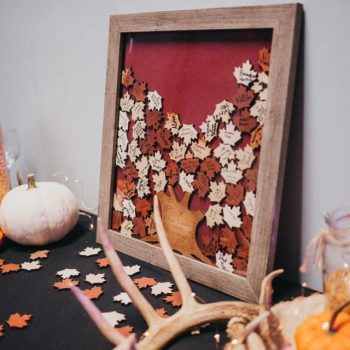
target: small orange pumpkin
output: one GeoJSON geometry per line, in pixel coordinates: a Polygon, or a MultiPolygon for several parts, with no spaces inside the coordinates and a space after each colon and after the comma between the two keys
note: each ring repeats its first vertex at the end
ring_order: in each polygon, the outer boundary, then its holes
{"type": "Polygon", "coordinates": [[[350,350],[350,314],[341,311],[347,306],[350,305],[350,300],[337,309],[336,311],[327,310],[316,316],[312,316],[306,319],[297,329],[295,335],[295,339],[298,350],[350,350]]]}

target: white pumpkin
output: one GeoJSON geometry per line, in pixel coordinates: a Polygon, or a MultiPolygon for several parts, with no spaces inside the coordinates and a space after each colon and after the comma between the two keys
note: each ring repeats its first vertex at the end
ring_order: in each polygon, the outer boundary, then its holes
{"type": "Polygon", "coordinates": [[[1,229],[7,237],[16,242],[25,245],[44,245],[48,243],[54,242],[64,237],[75,225],[79,217],[79,209],[77,201],[72,193],[67,187],[62,184],[54,182],[36,182],[33,173],[28,176],[28,185],[24,184],[14,188],[6,194],[1,203],[0,208],[0,223],[1,229]]]}

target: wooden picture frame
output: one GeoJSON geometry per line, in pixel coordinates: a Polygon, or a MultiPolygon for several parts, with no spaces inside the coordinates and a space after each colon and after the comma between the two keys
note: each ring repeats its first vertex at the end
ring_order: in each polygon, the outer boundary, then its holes
{"type": "Polygon", "coordinates": [[[236,297],[242,300],[257,302],[262,279],[273,268],[282,187],[295,76],[302,9],[300,4],[195,10],[117,15],[110,17],[110,22],[108,56],[100,181],[99,208],[99,216],[101,220],[97,228],[97,242],[102,225],[109,228],[109,234],[115,249],[168,270],[160,247],[124,235],[111,229],[112,213],[116,174],[115,160],[116,156],[119,107],[119,100],[122,95],[121,84],[123,64],[124,37],[132,33],[162,33],[199,31],[207,34],[213,31],[259,30],[271,30],[271,61],[269,76],[266,119],[261,148],[257,183],[255,209],[253,221],[247,270],[244,276],[228,272],[187,257],[177,254],[183,270],[188,278],[236,297]]]}

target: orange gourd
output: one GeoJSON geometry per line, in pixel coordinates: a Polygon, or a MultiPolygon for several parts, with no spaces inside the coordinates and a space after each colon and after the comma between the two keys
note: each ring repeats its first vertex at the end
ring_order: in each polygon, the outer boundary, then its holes
{"type": "Polygon", "coordinates": [[[327,310],[316,316],[312,316],[306,319],[297,329],[295,335],[295,340],[298,350],[350,350],[350,315],[346,312],[342,311],[345,307],[349,305],[350,301],[344,304],[335,311],[327,310]]]}

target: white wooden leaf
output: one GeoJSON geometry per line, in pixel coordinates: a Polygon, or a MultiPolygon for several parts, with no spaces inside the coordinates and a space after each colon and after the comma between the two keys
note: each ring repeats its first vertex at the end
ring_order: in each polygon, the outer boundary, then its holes
{"type": "Polygon", "coordinates": [[[141,199],[142,198],[151,193],[151,190],[150,190],[148,177],[138,178],[137,189],[138,195],[141,199]]]}
{"type": "Polygon", "coordinates": [[[138,174],[139,178],[144,178],[148,176],[149,167],[150,167],[148,158],[146,156],[142,156],[140,160],[135,163],[135,165],[138,171],[138,174]]]}
{"type": "Polygon", "coordinates": [[[184,192],[187,192],[192,193],[194,189],[192,185],[192,184],[194,180],[194,175],[190,174],[187,175],[184,171],[181,171],[180,173],[179,184],[184,192]]]}
{"type": "Polygon", "coordinates": [[[259,99],[262,101],[266,101],[267,99],[267,95],[268,89],[266,88],[260,92],[259,95],[259,99]]]}
{"type": "Polygon", "coordinates": [[[204,139],[202,139],[197,142],[193,142],[191,146],[191,148],[194,157],[204,160],[205,158],[210,156],[212,151],[212,149],[206,145],[206,140],[204,139]]]}
{"type": "Polygon", "coordinates": [[[136,216],[135,206],[132,201],[133,200],[128,199],[124,199],[123,202],[123,216],[128,217],[132,219],[136,216]]]}
{"type": "Polygon", "coordinates": [[[160,171],[159,174],[153,174],[154,189],[157,193],[158,192],[164,191],[165,185],[166,187],[167,181],[166,176],[164,171],[160,171]]]}
{"type": "Polygon", "coordinates": [[[232,103],[225,100],[223,100],[223,101],[217,104],[213,115],[216,120],[220,120],[225,123],[228,123],[231,118],[231,114],[235,109],[234,105],[232,103]]]}
{"type": "Polygon", "coordinates": [[[120,322],[126,319],[124,314],[116,312],[117,311],[114,311],[110,312],[106,312],[102,313],[103,316],[108,323],[113,327],[117,326],[120,322]]]}
{"type": "Polygon", "coordinates": [[[169,282],[158,282],[157,284],[151,287],[151,294],[157,296],[163,294],[168,294],[172,293],[172,288],[173,284],[169,282]]]}
{"type": "Polygon", "coordinates": [[[258,73],[258,81],[261,85],[261,83],[268,85],[269,80],[269,76],[264,72],[260,72],[262,73],[258,73]]]}
{"type": "Polygon", "coordinates": [[[220,202],[226,195],[226,186],[224,182],[221,182],[217,183],[214,181],[213,180],[210,184],[210,189],[209,198],[211,201],[212,202],[220,202]]]}
{"type": "Polygon", "coordinates": [[[184,142],[186,146],[190,144],[193,139],[194,141],[197,137],[198,133],[194,127],[190,124],[183,124],[183,125],[179,131],[178,136],[183,139],[184,142]]]}
{"type": "Polygon", "coordinates": [[[149,162],[151,166],[152,169],[158,172],[165,168],[166,164],[166,162],[162,157],[162,155],[159,150],[152,156],[150,156],[150,160],[149,162]]]}
{"type": "Polygon", "coordinates": [[[124,198],[125,198],[123,193],[121,192],[117,192],[119,193],[115,193],[113,197],[113,207],[115,211],[117,211],[122,212],[123,210],[122,202],[124,198]]]}
{"type": "Polygon", "coordinates": [[[41,265],[39,260],[35,260],[30,262],[25,262],[21,264],[21,269],[28,271],[37,270],[43,267],[41,265]]]}
{"type": "Polygon", "coordinates": [[[240,140],[241,140],[241,132],[236,129],[234,124],[231,122],[229,122],[226,127],[226,128],[222,129],[221,128],[219,132],[219,136],[225,145],[226,144],[233,146],[240,140]]]}
{"type": "Polygon", "coordinates": [[[215,205],[210,205],[205,215],[206,217],[207,225],[212,228],[213,226],[223,224],[222,209],[222,207],[218,204],[213,204],[215,205]]]}
{"type": "Polygon", "coordinates": [[[133,100],[128,92],[126,92],[122,98],[120,100],[120,106],[121,110],[126,112],[130,112],[134,104],[134,100],[133,100]]]}
{"type": "Polygon", "coordinates": [[[241,215],[240,208],[239,206],[235,206],[231,207],[230,206],[226,204],[223,209],[223,215],[224,221],[228,224],[230,228],[236,227],[237,228],[241,227],[242,223],[242,221],[239,216],[241,215]]]}
{"type": "Polygon", "coordinates": [[[240,149],[236,151],[236,158],[238,159],[238,163],[237,165],[238,169],[242,170],[242,171],[246,169],[250,169],[255,158],[254,151],[253,153],[253,148],[249,145],[247,145],[243,148],[245,149],[240,149]]]}
{"type": "Polygon", "coordinates": [[[254,82],[253,86],[252,84],[251,90],[253,90],[255,94],[259,93],[264,87],[258,82],[254,82]]]}
{"type": "Polygon", "coordinates": [[[99,254],[99,253],[102,249],[98,247],[95,248],[91,247],[86,247],[85,249],[79,252],[79,255],[82,256],[94,256],[99,254]]]}
{"type": "Polygon", "coordinates": [[[133,121],[140,120],[144,120],[145,112],[144,114],[145,105],[144,103],[139,101],[140,102],[135,102],[134,106],[133,106],[131,111],[132,115],[132,117],[133,121]]]}
{"type": "Polygon", "coordinates": [[[165,128],[169,130],[170,130],[173,135],[177,135],[181,124],[179,117],[179,115],[175,113],[167,113],[167,118],[165,124],[165,128]]]}
{"type": "Polygon", "coordinates": [[[146,124],[145,121],[141,120],[137,120],[133,126],[133,138],[136,139],[144,139],[145,137],[146,124]]]}
{"type": "Polygon", "coordinates": [[[61,277],[63,279],[69,278],[73,276],[77,276],[81,273],[77,270],[75,269],[71,269],[67,268],[59,271],[55,274],[61,277]]]}
{"type": "Polygon", "coordinates": [[[247,214],[252,216],[253,218],[254,214],[256,198],[255,193],[251,191],[247,191],[243,203],[245,207],[247,214]]]}
{"type": "Polygon", "coordinates": [[[251,116],[256,117],[258,122],[262,125],[264,124],[266,118],[267,112],[266,105],[266,101],[264,101],[256,100],[254,105],[250,108],[250,112],[251,116]]]}
{"type": "Polygon", "coordinates": [[[149,91],[147,95],[147,99],[149,100],[149,105],[148,103],[149,110],[153,110],[155,109],[159,111],[162,107],[162,98],[158,93],[156,90],[154,91],[149,91]]]}
{"type": "Polygon", "coordinates": [[[237,83],[247,86],[251,83],[256,80],[257,76],[257,72],[252,69],[252,65],[248,59],[245,63],[243,63],[241,67],[235,67],[235,68],[233,73],[237,81],[237,83]]]}
{"type": "Polygon", "coordinates": [[[105,273],[93,274],[91,273],[87,275],[86,274],[85,281],[93,285],[96,284],[101,284],[105,282],[106,282],[105,275],[105,273]]]}
{"type": "Polygon", "coordinates": [[[224,179],[226,183],[236,184],[243,178],[243,174],[242,170],[238,169],[237,170],[237,165],[233,162],[235,161],[230,161],[232,162],[228,162],[227,166],[223,167],[221,171],[221,175],[224,179]]]}
{"type": "Polygon", "coordinates": [[[125,152],[126,152],[128,147],[129,141],[127,135],[127,134],[123,129],[119,129],[118,134],[118,142],[117,140],[118,147],[125,152]]]}
{"type": "Polygon", "coordinates": [[[202,132],[205,136],[205,139],[209,142],[213,140],[213,139],[217,137],[218,129],[218,122],[212,115],[207,117],[205,122],[203,122],[200,126],[200,128],[202,132]]]}
{"type": "Polygon", "coordinates": [[[133,265],[131,266],[124,266],[124,269],[126,273],[130,276],[137,274],[141,270],[141,266],[139,265],[133,265]]]}
{"type": "Polygon", "coordinates": [[[233,272],[234,270],[232,264],[231,264],[233,260],[231,254],[225,253],[225,254],[219,250],[216,254],[216,266],[220,269],[230,272],[233,272]]]}
{"type": "Polygon", "coordinates": [[[116,166],[121,168],[123,169],[125,167],[127,158],[128,155],[126,151],[122,149],[122,147],[118,145],[117,147],[116,162],[116,166]]]}
{"type": "Polygon", "coordinates": [[[119,114],[119,129],[121,129],[125,131],[128,131],[129,123],[129,117],[128,117],[126,112],[122,111],[120,111],[119,114]]]}
{"type": "Polygon", "coordinates": [[[126,292],[121,292],[121,293],[113,297],[113,301],[118,302],[124,305],[128,305],[133,302],[132,301],[129,296],[126,292]]]}
{"type": "Polygon", "coordinates": [[[180,144],[176,141],[174,141],[172,146],[172,150],[169,155],[171,159],[177,162],[178,162],[185,158],[185,154],[187,149],[187,146],[184,144],[180,144]]]}
{"type": "Polygon", "coordinates": [[[122,222],[120,229],[120,233],[128,237],[132,237],[133,229],[134,225],[133,225],[132,221],[128,220],[126,220],[122,222]]]}
{"type": "Polygon", "coordinates": [[[135,163],[137,158],[141,155],[141,151],[138,144],[136,139],[132,139],[134,140],[128,145],[128,155],[131,161],[135,163]]]}
{"type": "Polygon", "coordinates": [[[218,158],[221,165],[224,166],[231,160],[235,158],[235,152],[230,145],[220,144],[214,151],[214,155],[218,158]]]}

